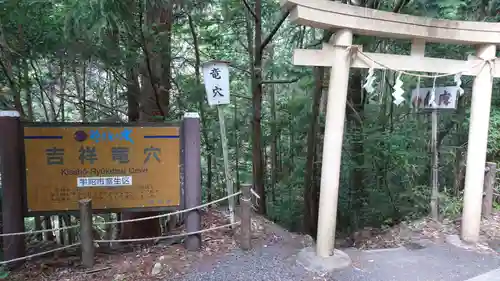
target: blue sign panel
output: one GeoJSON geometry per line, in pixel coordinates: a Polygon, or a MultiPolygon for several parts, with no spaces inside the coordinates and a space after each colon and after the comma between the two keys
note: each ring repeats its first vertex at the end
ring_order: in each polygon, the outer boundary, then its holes
{"type": "Polygon", "coordinates": [[[134,142],[131,136],[132,130],[127,128],[124,128],[121,132],[117,133],[113,133],[109,131],[101,130],[97,129],[93,130],[90,130],[90,139],[97,143],[102,142],[108,141],[110,142],[114,141],[121,140],[127,141],[133,144],[134,142]]]}

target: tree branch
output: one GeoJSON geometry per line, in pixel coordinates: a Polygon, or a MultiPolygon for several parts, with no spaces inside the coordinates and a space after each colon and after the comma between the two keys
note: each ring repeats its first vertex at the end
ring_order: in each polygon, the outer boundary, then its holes
{"type": "Polygon", "coordinates": [[[235,96],[236,97],[245,99],[251,101],[252,99],[252,97],[242,95],[236,94],[231,94],[231,96],[235,96]]]}
{"type": "Polygon", "coordinates": [[[39,70],[35,65],[33,60],[30,60],[30,64],[34,72],[34,77],[39,87],[40,91],[40,95],[39,99],[41,103],[44,110],[45,117],[47,122],[51,121],[50,120],[47,107],[46,106],[43,96],[44,96],[46,91],[45,90],[42,82],[38,74],[39,72],[39,70]]]}
{"type": "Polygon", "coordinates": [[[298,77],[290,80],[264,80],[260,83],[263,84],[287,84],[296,82],[301,79],[298,77]]]}
{"type": "Polygon", "coordinates": [[[245,0],[241,0],[243,1],[243,3],[247,9],[256,21],[257,20],[258,20],[254,10],[250,7],[249,3],[245,0]]]}
{"type": "Polygon", "coordinates": [[[262,53],[265,48],[271,41],[274,36],[282,25],[283,23],[290,13],[290,12],[288,9],[282,16],[281,18],[271,31],[267,37],[265,38],[260,47],[260,52],[262,53]]]}
{"type": "Polygon", "coordinates": [[[406,5],[408,1],[406,0],[398,0],[395,5],[392,12],[395,13],[399,13],[402,8],[406,5]]]}
{"type": "Polygon", "coordinates": [[[115,111],[127,116],[127,112],[124,111],[115,107],[115,108],[109,107],[111,106],[106,105],[94,100],[85,99],[85,101],[80,97],[74,95],[66,94],[56,94],[57,97],[73,98],[78,100],[78,103],[75,102],[70,100],[71,99],[66,99],[66,101],[68,101],[75,105],[81,105],[84,101],[87,105],[92,104],[95,106],[91,106],[93,109],[101,113],[103,113],[109,116],[113,115],[111,114],[110,114],[97,107],[102,107],[112,112],[114,112],[115,111]]]}
{"type": "Polygon", "coordinates": [[[306,45],[306,48],[310,48],[315,47],[320,45],[325,41],[321,40],[319,40],[310,44],[306,45]]]}

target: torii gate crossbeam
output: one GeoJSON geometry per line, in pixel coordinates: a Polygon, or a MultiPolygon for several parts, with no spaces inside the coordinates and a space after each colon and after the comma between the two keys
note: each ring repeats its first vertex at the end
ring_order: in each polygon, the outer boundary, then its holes
{"type": "Polygon", "coordinates": [[[470,22],[442,20],[399,14],[358,7],[327,0],[281,0],[282,9],[290,10],[290,17],[292,22],[317,28],[337,30],[328,44],[324,44],[322,50],[295,50],[293,59],[294,65],[322,66],[331,67],[328,96],[323,153],[316,254],[321,257],[333,256],[342,147],[349,73],[350,67],[363,68],[386,68],[409,71],[448,73],[461,72],[465,75],[475,76],[473,87],[468,146],[463,215],[462,216],[462,239],[468,242],[477,242],[479,234],[486,153],[493,77],[500,77],[500,69],[496,60],[496,45],[500,43],[500,23],[470,22]],[[352,46],[353,33],[366,35],[408,39],[412,40],[412,51],[410,56],[386,54],[364,53],[365,57],[353,54],[353,48],[359,52],[360,46],[352,46]],[[432,42],[477,45],[476,56],[465,61],[424,57],[425,42],[432,42]]]}

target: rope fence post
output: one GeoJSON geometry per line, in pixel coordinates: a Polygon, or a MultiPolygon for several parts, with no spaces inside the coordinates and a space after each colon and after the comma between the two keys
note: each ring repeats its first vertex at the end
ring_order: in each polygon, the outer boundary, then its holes
{"type": "Polygon", "coordinates": [[[493,202],[493,195],[495,187],[496,179],[496,163],[490,162],[486,162],[485,175],[484,183],[483,188],[484,188],[483,193],[484,191],[482,206],[482,213],[483,217],[490,217],[492,212],[493,202]]]}
{"type": "Polygon", "coordinates": [[[79,201],[80,217],[80,231],[81,253],[82,265],[85,267],[90,268],[94,266],[94,252],[95,252],[92,232],[93,228],[92,217],[92,203],[91,199],[83,199],[79,201]]]}
{"type": "MultiPolygon", "coordinates": [[[[198,113],[194,112],[188,112],[184,115],[182,127],[182,149],[184,180],[184,198],[185,202],[184,207],[186,209],[193,208],[201,205],[201,156],[200,127],[200,118],[198,113]]],[[[189,233],[201,231],[201,217],[199,209],[195,209],[186,213],[185,219],[186,231],[189,233]]],[[[185,248],[190,251],[198,251],[201,247],[201,233],[188,235],[185,240],[185,248]]]]}
{"type": "MultiPolygon", "coordinates": [[[[3,234],[24,232],[24,218],[23,209],[24,205],[23,198],[23,178],[24,174],[23,157],[24,150],[23,133],[19,112],[15,111],[0,111],[0,129],[1,133],[0,142],[0,168],[2,192],[2,208],[3,234]]],[[[4,260],[17,260],[25,255],[25,237],[21,235],[3,236],[3,248],[4,260]]],[[[14,268],[19,266],[24,262],[21,260],[9,264],[9,267],[14,268]]]]}
{"type": "Polygon", "coordinates": [[[240,199],[241,212],[240,239],[240,247],[244,250],[251,250],[251,211],[252,207],[251,196],[251,192],[252,184],[241,184],[242,197],[240,199]]]}

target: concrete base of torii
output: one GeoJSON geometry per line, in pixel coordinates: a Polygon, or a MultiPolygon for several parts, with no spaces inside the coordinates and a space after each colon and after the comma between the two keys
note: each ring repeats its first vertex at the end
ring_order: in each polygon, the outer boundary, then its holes
{"type": "Polygon", "coordinates": [[[350,266],[352,262],[350,257],[345,253],[339,250],[335,249],[333,255],[326,257],[322,257],[318,256],[314,247],[307,247],[302,250],[298,253],[296,262],[304,267],[306,270],[311,271],[318,273],[329,273],[338,270],[346,268],[350,266]]]}

